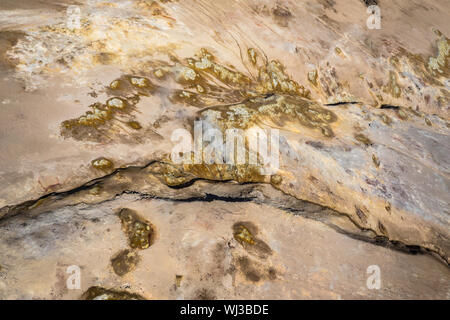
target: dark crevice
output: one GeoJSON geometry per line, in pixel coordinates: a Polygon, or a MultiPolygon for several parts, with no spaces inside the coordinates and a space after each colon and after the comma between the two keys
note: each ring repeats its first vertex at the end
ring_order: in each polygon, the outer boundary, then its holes
{"type": "Polygon", "coordinates": [[[264,197],[264,201],[257,197],[224,197],[206,193],[204,197],[192,197],[181,199],[175,199],[167,197],[161,197],[134,191],[125,191],[124,194],[132,194],[139,195],[141,199],[152,199],[176,202],[194,202],[198,201],[205,202],[209,202],[217,200],[228,202],[253,202],[259,204],[265,204],[279,209],[292,214],[323,223],[335,231],[356,240],[365,242],[388,249],[412,255],[423,254],[427,254],[449,267],[446,257],[438,252],[432,250],[418,245],[414,245],[406,244],[400,241],[392,240],[385,236],[377,235],[376,231],[368,228],[361,227],[350,215],[343,213],[338,213],[339,215],[344,216],[362,232],[372,233],[376,236],[372,236],[354,233],[348,231],[328,221],[329,213],[323,212],[329,210],[334,210],[311,202],[295,198],[295,200],[304,203],[316,205],[323,209],[318,212],[308,212],[279,205],[273,203],[264,197]]]}
{"type": "MultiPolygon", "coordinates": [[[[448,266],[448,264],[445,259],[438,254],[426,248],[416,245],[410,245],[403,243],[399,241],[391,240],[387,237],[378,235],[374,237],[366,236],[361,234],[357,234],[349,232],[335,225],[327,223],[326,224],[337,232],[345,235],[353,239],[366,242],[389,249],[405,253],[414,255],[421,254],[429,254],[441,262],[448,266]]],[[[368,229],[365,231],[374,231],[369,229],[368,229]]]]}
{"type": "MultiPolygon", "coordinates": [[[[172,198],[168,197],[164,197],[156,196],[135,191],[124,191],[123,194],[130,194],[139,195],[140,199],[144,199],[146,200],[151,199],[167,201],[180,202],[195,202],[199,201],[204,202],[220,201],[237,203],[235,202],[254,202],[255,197],[234,197],[220,196],[208,193],[205,193],[205,196],[192,197],[177,199],[172,198]]],[[[119,194],[115,196],[120,196],[119,194]]]]}
{"type": "Polygon", "coordinates": [[[387,104],[382,104],[380,107],[380,109],[390,109],[397,110],[401,108],[400,106],[391,105],[387,104]]]}
{"type": "Polygon", "coordinates": [[[338,106],[343,105],[354,104],[358,104],[361,102],[355,101],[352,101],[348,102],[338,102],[325,104],[325,106],[338,106]]]}
{"type": "Polygon", "coordinates": [[[157,160],[153,160],[148,163],[142,166],[130,166],[116,169],[110,173],[100,177],[96,178],[70,190],[58,192],[52,192],[44,195],[36,199],[32,200],[28,200],[17,205],[11,205],[0,208],[0,221],[6,218],[14,215],[20,212],[29,210],[29,207],[31,207],[40,201],[53,197],[58,200],[77,193],[81,191],[89,189],[99,184],[104,180],[117,174],[121,172],[125,172],[131,169],[144,169],[157,162],[160,162],[157,160]]]}
{"type": "MultiPolygon", "coordinates": [[[[278,208],[291,213],[295,215],[299,215],[305,218],[314,220],[325,224],[337,232],[345,235],[353,239],[366,242],[389,249],[409,254],[429,254],[440,262],[450,267],[450,264],[446,256],[437,251],[433,250],[417,245],[407,244],[397,240],[390,240],[387,236],[378,235],[376,231],[372,229],[360,226],[349,214],[339,212],[338,214],[345,217],[362,232],[371,233],[375,236],[369,236],[362,234],[358,234],[350,232],[328,221],[329,213],[318,212],[313,214],[304,212],[300,210],[289,208],[285,208],[282,206],[277,206],[278,208]]],[[[336,211],[334,210],[320,205],[323,209],[323,211],[328,210],[336,211]]],[[[298,201],[309,202],[304,200],[303,200],[298,201]]]]}
{"type": "MultiPolygon", "coordinates": [[[[366,228],[360,225],[347,213],[338,212],[331,208],[304,200],[296,198],[277,189],[283,194],[284,199],[272,199],[265,196],[261,199],[260,197],[244,195],[236,196],[222,196],[205,192],[203,196],[181,198],[165,197],[141,192],[133,190],[125,190],[115,194],[108,199],[95,203],[85,203],[81,201],[71,204],[65,204],[64,206],[73,206],[84,204],[88,206],[99,205],[108,201],[111,201],[123,195],[128,194],[138,195],[142,199],[154,199],[177,202],[191,202],[198,201],[207,202],[218,201],[233,202],[237,203],[242,202],[252,202],[260,204],[265,204],[302,217],[315,220],[325,224],[337,232],[341,233],[354,239],[363,241],[387,248],[411,254],[422,254],[427,253],[449,266],[448,258],[441,252],[416,245],[406,244],[400,241],[395,240],[391,240],[387,237],[379,234],[374,230],[366,228]],[[333,213],[341,217],[346,217],[354,226],[360,230],[361,234],[357,234],[347,231],[332,223],[328,219],[333,213]],[[308,206],[315,206],[314,210],[307,211],[300,209],[308,206]],[[373,236],[364,235],[363,233],[369,233],[373,236]]],[[[61,192],[53,192],[46,195],[42,196],[35,200],[30,200],[17,205],[4,207],[0,209],[0,221],[4,220],[20,213],[26,213],[31,211],[30,207],[45,199],[52,198],[53,202],[64,199],[64,198],[82,191],[90,189],[100,184],[108,178],[118,173],[133,170],[141,170],[146,168],[153,164],[162,161],[154,160],[143,166],[131,166],[124,168],[119,168],[108,174],[102,177],[96,178],[73,189],[61,192]]],[[[201,180],[213,183],[226,183],[230,181],[218,181],[199,178],[195,178],[184,184],[170,187],[172,189],[180,189],[190,187],[196,182],[201,180]]],[[[258,183],[241,183],[240,185],[261,185],[258,183]]],[[[54,208],[46,211],[56,210],[54,208]]]]}

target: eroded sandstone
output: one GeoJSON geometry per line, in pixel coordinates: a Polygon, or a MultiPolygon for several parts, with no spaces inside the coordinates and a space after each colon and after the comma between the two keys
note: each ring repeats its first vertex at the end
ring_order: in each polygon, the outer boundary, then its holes
{"type": "MultiPolygon", "coordinates": [[[[448,5],[440,1],[328,1],[306,2],[282,1],[118,1],[79,1],[80,26],[74,29],[67,24],[66,4],[48,2],[50,14],[34,7],[28,11],[10,4],[0,5],[1,130],[0,183],[1,273],[0,292],[2,298],[78,298],[82,295],[64,289],[61,271],[65,265],[80,264],[88,274],[85,298],[123,298],[131,285],[132,298],[271,298],[359,298],[448,298],[448,265],[450,261],[449,206],[449,44],[448,5]],[[195,122],[202,120],[203,130],[216,129],[225,135],[226,129],[277,129],[280,133],[280,165],[274,173],[264,174],[256,164],[175,163],[171,157],[173,130],[181,128],[195,135],[195,122]],[[386,281],[395,289],[384,288],[379,294],[366,290],[362,278],[370,256],[389,270],[386,281]],[[367,6],[379,4],[383,15],[381,30],[366,29],[367,6]],[[46,268],[54,270],[37,282],[29,281],[35,273],[46,268]],[[22,274],[17,273],[26,258],[33,261],[22,274]],[[410,272],[421,276],[405,287],[410,272]],[[141,280],[157,274],[161,282],[141,280]],[[433,281],[437,291],[431,292],[425,281],[433,281]],[[87,260],[91,253],[98,253],[96,263],[87,260]],[[299,290],[294,285],[306,281],[306,286],[299,290]],[[75,248],[85,249],[76,259],[75,248]],[[338,252],[341,256],[333,260],[330,252],[338,252]],[[185,258],[188,253],[195,258],[191,262],[185,258]],[[35,20],[29,12],[44,18],[35,20]],[[63,247],[67,253],[57,258],[63,247]]],[[[259,154],[246,143],[245,155],[259,154]]]]}

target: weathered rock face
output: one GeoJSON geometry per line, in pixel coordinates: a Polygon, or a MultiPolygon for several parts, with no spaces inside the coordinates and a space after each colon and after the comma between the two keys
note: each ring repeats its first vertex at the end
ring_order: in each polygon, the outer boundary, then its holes
{"type": "MultiPolygon", "coordinates": [[[[78,264],[86,275],[83,298],[116,299],[127,298],[122,282],[135,293],[128,298],[377,298],[449,298],[450,231],[449,45],[448,2],[377,1],[382,14],[381,29],[367,28],[369,1],[127,1],[81,1],[74,7],[48,1],[48,8],[35,7],[33,1],[0,4],[1,130],[0,250],[1,298],[79,298],[82,293],[65,289],[62,269],[78,264]],[[201,134],[214,129],[226,138],[227,130],[276,129],[279,133],[279,164],[268,173],[255,164],[227,165],[226,156],[213,149],[220,163],[175,163],[171,153],[178,142],[170,138],[177,128],[196,136],[198,122],[202,120],[201,134]],[[377,292],[366,289],[365,270],[371,264],[379,264],[389,286],[377,292]],[[31,279],[44,268],[55,271],[35,282],[31,279]],[[419,275],[413,284],[406,278],[412,273],[419,275]],[[26,272],[18,268],[27,262],[26,272]],[[430,292],[429,280],[436,284],[430,292]]],[[[250,157],[259,153],[246,139],[244,156],[250,157]]],[[[212,146],[204,141],[199,144],[207,149],[212,146]]]]}

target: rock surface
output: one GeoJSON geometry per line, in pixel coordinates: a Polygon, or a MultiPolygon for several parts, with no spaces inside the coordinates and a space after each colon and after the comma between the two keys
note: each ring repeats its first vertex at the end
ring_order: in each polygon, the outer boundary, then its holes
{"type": "MultiPolygon", "coordinates": [[[[297,299],[320,298],[450,298],[450,231],[449,46],[448,1],[377,1],[382,14],[381,29],[367,28],[368,8],[362,0],[336,1],[143,1],[8,1],[0,3],[0,142],[2,153],[0,157],[0,298],[103,298],[167,299],[184,298],[276,298],[297,299]],[[197,163],[176,164],[171,153],[178,142],[170,138],[177,128],[196,136],[195,124],[202,120],[202,134],[214,129],[225,137],[228,129],[276,129],[279,133],[279,165],[268,174],[258,166],[197,163]],[[78,265],[82,271],[82,290],[66,289],[67,266],[78,265]],[[381,268],[382,282],[380,290],[368,290],[366,269],[373,264],[381,268]]],[[[258,153],[247,144],[245,154],[258,153]]]]}

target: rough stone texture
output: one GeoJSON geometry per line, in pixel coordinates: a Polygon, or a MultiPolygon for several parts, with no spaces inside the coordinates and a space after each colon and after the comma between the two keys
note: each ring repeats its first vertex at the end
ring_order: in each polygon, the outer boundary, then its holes
{"type": "Polygon", "coordinates": [[[113,289],[112,297],[126,290],[150,298],[449,298],[450,227],[449,53],[448,1],[378,1],[382,15],[381,30],[369,30],[366,25],[368,1],[251,1],[79,1],[81,29],[68,29],[66,7],[73,1],[7,1],[0,3],[0,185],[0,298],[77,298],[92,285],[113,289]],[[174,165],[170,159],[172,131],[181,127],[192,133],[195,119],[203,119],[205,128],[270,128],[280,130],[280,168],[271,177],[250,166],[203,165],[174,165]],[[157,234],[145,251],[129,247],[118,213],[123,208],[133,209],[157,234]],[[65,267],[78,264],[83,270],[82,292],[65,289],[65,267]],[[373,263],[381,267],[383,285],[379,291],[366,289],[367,267],[373,263]],[[248,243],[233,235],[241,222],[248,231],[248,243]],[[110,264],[115,260],[119,275],[110,264]]]}
{"type": "Polygon", "coordinates": [[[391,250],[348,237],[335,231],[321,222],[299,217],[269,206],[250,203],[232,203],[220,201],[180,203],[162,200],[139,200],[133,197],[124,197],[102,205],[69,207],[42,214],[32,219],[16,216],[1,226],[2,275],[0,293],[2,298],[19,299],[41,298],[46,299],[77,298],[92,285],[137,293],[148,299],[231,299],[315,299],[412,298],[428,299],[433,298],[448,299],[450,277],[447,267],[426,255],[412,255],[391,250]],[[140,253],[141,259],[135,270],[121,277],[114,273],[109,259],[118,251],[128,247],[127,238],[120,228],[120,219],[112,212],[123,206],[132,207],[157,226],[158,237],[153,246],[140,253]],[[242,222],[252,223],[259,231],[255,236],[270,246],[271,254],[248,250],[233,238],[233,224],[242,222]],[[82,279],[81,290],[66,289],[67,267],[75,264],[81,268],[82,279]],[[366,272],[368,265],[378,265],[381,270],[382,283],[380,290],[370,290],[365,286],[368,276],[366,272]],[[176,275],[183,276],[177,287],[176,275]],[[18,228],[23,231],[17,236],[18,228]]]}

